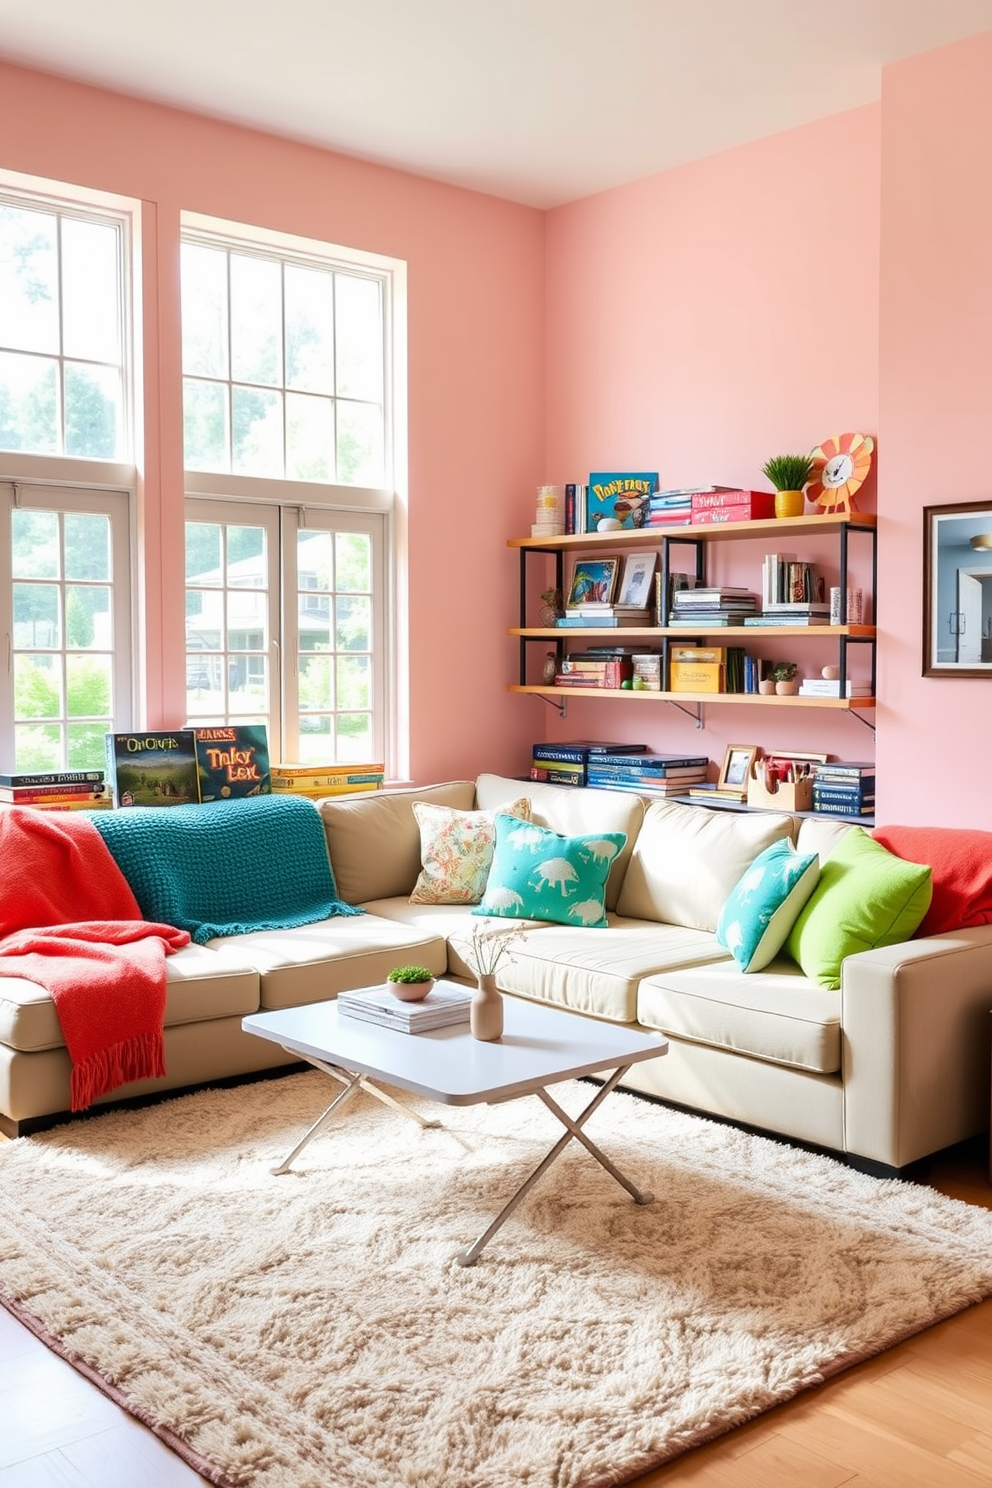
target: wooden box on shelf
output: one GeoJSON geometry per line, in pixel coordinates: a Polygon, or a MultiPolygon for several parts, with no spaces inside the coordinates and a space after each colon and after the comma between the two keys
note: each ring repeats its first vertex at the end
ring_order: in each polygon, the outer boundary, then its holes
{"type": "Polygon", "coordinates": [[[786,812],[808,811],[812,809],[812,778],[808,776],[798,778],[792,781],[777,780],[773,789],[767,789],[762,776],[762,760],[756,760],[748,779],[747,805],[786,812]]]}

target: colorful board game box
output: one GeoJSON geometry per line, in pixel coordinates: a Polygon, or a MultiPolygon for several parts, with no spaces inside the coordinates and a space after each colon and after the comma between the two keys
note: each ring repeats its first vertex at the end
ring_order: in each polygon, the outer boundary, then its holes
{"type": "Polygon", "coordinates": [[[600,520],[607,519],[616,520],[622,528],[636,528],[645,526],[648,513],[650,496],[658,487],[658,472],[595,472],[590,474],[586,507],[586,531],[597,531],[600,520]]]}
{"type": "Polygon", "coordinates": [[[116,809],[138,806],[163,807],[199,802],[198,774],[193,729],[176,730],[150,730],[138,733],[106,733],[107,784],[116,809]]]}
{"type": "Polygon", "coordinates": [[[193,730],[199,779],[199,798],[203,803],[271,793],[271,784],[267,732],[265,724],[235,725],[197,728],[193,730]]]}

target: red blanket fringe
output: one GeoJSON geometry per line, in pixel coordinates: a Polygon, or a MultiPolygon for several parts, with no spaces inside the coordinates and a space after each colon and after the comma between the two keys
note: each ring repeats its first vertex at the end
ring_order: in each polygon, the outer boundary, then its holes
{"type": "Polygon", "coordinates": [[[166,992],[165,957],[189,942],[189,933],[171,926],[143,921],[132,892],[96,828],[84,818],[67,812],[63,821],[27,808],[9,807],[0,812],[0,976],[24,978],[46,988],[53,999],[72,1064],[71,1110],[78,1110],[122,1084],[165,1075],[163,1029],[166,992]]]}

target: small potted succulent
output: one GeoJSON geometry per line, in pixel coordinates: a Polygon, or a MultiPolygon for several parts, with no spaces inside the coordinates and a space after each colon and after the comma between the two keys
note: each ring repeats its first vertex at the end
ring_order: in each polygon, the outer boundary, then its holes
{"type": "Polygon", "coordinates": [[[435,977],[426,967],[415,965],[408,965],[395,968],[388,974],[387,983],[390,992],[400,1000],[408,1002],[418,1002],[425,999],[435,984],[435,977]]]}
{"type": "Polygon", "coordinates": [[[778,518],[803,516],[805,504],[805,488],[810,482],[813,472],[813,460],[810,454],[789,454],[770,458],[762,467],[763,473],[776,490],[775,513],[778,518]]]}
{"type": "Polygon", "coordinates": [[[798,692],[799,683],[797,678],[798,666],[795,662],[782,661],[775,664],[772,669],[771,676],[775,683],[775,692],[780,695],[791,695],[798,692]]]}

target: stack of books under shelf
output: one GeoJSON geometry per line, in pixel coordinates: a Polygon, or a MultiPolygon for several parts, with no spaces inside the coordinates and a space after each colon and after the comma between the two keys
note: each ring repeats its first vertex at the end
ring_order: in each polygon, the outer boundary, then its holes
{"type": "Polygon", "coordinates": [[[587,765],[586,782],[590,787],[630,791],[638,794],[665,797],[685,794],[693,784],[705,781],[709,757],[645,752],[636,754],[606,753],[590,757],[587,765]]]}
{"type": "Polygon", "coordinates": [[[858,818],[873,816],[875,805],[875,762],[857,762],[831,761],[817,765],[813,779],[813,811],[819,814],[858,818]]]}
{"type": "Polygon", "coordinates": [[[472,990],[447,982],[437,982],[425,998],[418,1002],[402,1002],[385,986],[338,994],[337,1006],[341,1015],[411,1034],[468,1022],[472,990]]]}
{"type": "Polygon", "coordinates": [[[17,805],[52,811],[109,809],[113,803],[105,788],[105,776],[102,770],[82,771],[19,773],[0,774],[0,805],[17,805]]]}
{"type": "Polygon", "coordinates": [[[649,747],[644,744],[627,744],[598,741],[567,741],[560,743],[535,743],[532,748],[532,758],[529,776],[532,780],[561,785],[580,786],[587,784],[587,768],[592,761],[614,756],[644,755],[649,747]]]}

